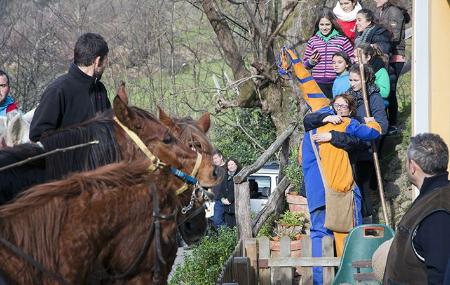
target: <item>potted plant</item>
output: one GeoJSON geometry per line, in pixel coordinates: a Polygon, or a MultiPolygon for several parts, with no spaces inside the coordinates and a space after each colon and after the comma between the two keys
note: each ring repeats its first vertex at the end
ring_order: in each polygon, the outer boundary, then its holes
{"type": "Polygon", "coordinates": [[[272,237],[271,245],[271,249],[275,251],[279,250],[279,241],[282,236],[289,236],[291,240],[291,250],[292,252],[301,250],[301,236],[306,233],[310,223],[308,218],[305,213],[301,212],[294,212],[287,210],[281,215],[280,219],[275,221],[275,227],[274,232],[275,236],[272,237]]]}

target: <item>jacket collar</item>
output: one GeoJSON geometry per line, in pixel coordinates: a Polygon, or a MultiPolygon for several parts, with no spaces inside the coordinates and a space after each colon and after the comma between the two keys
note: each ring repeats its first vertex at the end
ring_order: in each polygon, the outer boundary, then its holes
{"type": "Polygon", "coordinates": [[[450,184],[450,182],[448,179],[449,172],[445,171],[444,173],[438,174],[434,176],[425,178],[423,182],[422,186],[420,189],[420,193],[417,199],[419,199],[436,189],[450,184]]]}
{"type": "Polygon", "coordinates": [[[85,81],[87,83],[91,83],[91,84],[95,82],[95,78],[84,73],[76,64],[72,63],[69,68],[69,74],[73,76],[78,79],[85,81]]]}

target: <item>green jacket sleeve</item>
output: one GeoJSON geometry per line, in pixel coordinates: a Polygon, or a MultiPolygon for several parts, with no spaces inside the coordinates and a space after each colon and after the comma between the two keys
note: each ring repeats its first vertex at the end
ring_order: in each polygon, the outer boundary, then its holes
{"type": "Polygon", "coordinates": [[[385,68],[381,68],[375,75],[375,82],[376,86],[380,89],[380,94],[384,99],[388,98],[390,91],[390,82],[388,73],[386,69],[385,68]]]}

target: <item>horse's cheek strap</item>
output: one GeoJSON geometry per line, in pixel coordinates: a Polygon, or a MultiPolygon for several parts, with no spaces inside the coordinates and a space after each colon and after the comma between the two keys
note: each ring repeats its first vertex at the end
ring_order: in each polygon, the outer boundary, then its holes
{"type": "Polygon", "coordinates": [[[133,141],[146,156],[148,157],[152,164],[149,166],[149,170],[153,172],[154,171],[162,164],[156,156],[151,153],[151,152],[137,135],[137,134],[121,123],[117,117],[113,117],[114,121],[120,126],[133,141]]]}

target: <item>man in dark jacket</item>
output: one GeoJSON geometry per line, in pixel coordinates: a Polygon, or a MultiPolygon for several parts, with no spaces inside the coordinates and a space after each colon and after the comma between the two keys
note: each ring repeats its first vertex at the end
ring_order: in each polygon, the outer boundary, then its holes
{"type": "Polygon", "coordinates": [[[406,168],[410,182],[420,189],[420,194],[402,218],[399,224],[388,255],[384,279],[384,284],[444,284],[445,273],[450,259],[450,182],[448,178],[447,166],[449,161],[449,152],[447,146],[440,136],[435,134],[426,133],[412,137],[407,153],[406,168]]]}
{"type": "Polygon", "coordinates": [[[109,49],[107,44],[101,35],[92,33],[87,33],[80,36],[75,44],[74,53],[74,61],[71,65],[67,73],[55,79],[46,89],[42,95],[40,103],[35,112],[30,128],[30,141],[38,141],[47,132],[62,128],[82,122],[94,117],[98,113],[111,108],[106,89],[104,85],[100,81],[103,72],[108,63],[108,55],[109,49]]]}

